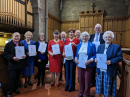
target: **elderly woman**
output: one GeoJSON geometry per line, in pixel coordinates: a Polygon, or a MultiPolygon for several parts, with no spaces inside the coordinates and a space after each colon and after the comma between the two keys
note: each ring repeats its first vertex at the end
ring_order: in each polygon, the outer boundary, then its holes
{"type": "Polygon", "coordinates": [[[59,85],[59,79],[61,70],[62,62],[62,54],[64,46],[63,40],[62,42],[59,38],[59,32],[60,31],[56,30],[53,32],[54,38],[55,39],[50,40],[48,44],[48,48],[49,58],[49,70],[51,71],[52,79],[51,86],[54,86],[55,84],[55,72],[56,74],[56,87],[60,86],[59,85]],[[55,45],[58,44],[59,46],[60,52],[61,53],[56,55],[53,53],[52,46],[55,45]]]}
{"type": "Polygon", "coordinates": [[[45,71],[45,67],[48,62],[48,58],[47,54],[49,54],[47,52],[47,45],[46,48],[45,47],[45,45],[42,49],[44,49],[45,48],[46,50],[44,51],[46,52],[38,51],[38,50],[41,43],[43,43],[47,44],[48,43],[44,41],[44,33],[40,33],[39,36],[40,41],[39,39],[39,41],[35,43],[36,47],[37,54],[36,58],[36,62],[38,69],[38,81],[37,86],[41,85],[40,84],[40,77],[42,72],[42,85],[45,85],[44,81],[45,71]]]}
{"type": "Polygon", "coordinates": [[[89,37],[90,37],[88,33],[88,31],[87,33],[86,31],[82,33],[81,36],[82,41],[81,43],[77,45],[77,49],[75,57],[75,62],[77,63],[78,69],[79,86],[79,95],[76,97],[89,97],[90,95],[90,89],[91,79],[93,71],[95,65],[94,61],[96,56],[96,49],[94,44],[88,41],[89,37]],[[80,66],[79,65],[80,61],[77,60],[79,60],[79,56],[81,55],[85,55],[89,56],[85,58],[88,58],[85,64],[84,63],[85,68],[83,68],[80,66]]]}
{"type": "MultiPolygon", "coordinates": [[[[114,39],[114,35],[112,31],[106,31],[103,36],[103,38],[105,42],[104,44],[99,45],[97,52],[97,54],[107,54],[107,60],[106,62],[107,66],[107,70],[101,69],[102,68],[97,68],[96,73],[97,71],[96,86],[96,94],[98,94],[98,97],[102,92],[104,95],[104,97],[108,97],[110,94],[112,97],[116,97],[116,82],[117,68],[117,64],[122,61],[122,54],[120,46],[116,44],[113,44],[112,41],[114,39]]],[[[96,58],[95,60],[97,62],[98,62],[96,58]]]]}
{"type": "Polygon", "coordinates": [[[25,40],[21,40],[23,41],[19,42],[23,44],[25,48],[25,52],[27,55],[26,62],[27,66],[24,68],[22,72],[23,76],[25,76],[25,82],[24,87],[26,88],[29,86],[27,85],[33,86],[32,82],[30,81],[31,77],[32,74],[33,76],[34,70],[34,58],[36,57],[32,56],[29,56],[28,45],[33,45],[36,43],[34,41],[30,40],[33,36],[31,32],[29,31],[27,31],[24,36],[25,36],[25,40]],[[28,81],[27,79],[28,77],[28,81]]]}
{"type": "Polygon", "coordinates": [[[15,56],[16,52],[15,54],[15,47],[18,46],[23,46],[20,42],[19,44],[20,38],[20,34],[17,32],[16,31],[13,35],[13,40],[6,44],[3,55],[5,55],[3,56],[7,59],[8,63],[7,67],[9,74],[9,80],[7,93],[7,97],[11,97],[12,92],[14,92],[18,94],[21,92],[18,90],[19,81],[20,77],[20,74],[23,68],[26,66],[25,61],[24,59],[26,58],[26,54],[24,57],[23,55],[23,59],[21,59],[21,60],[15,56]]]}
{"type": "Polygon", "coordinates": [[[75,33],[76,38],[78,38],[81,43],[82,41],[81,37],[80,39],[81,31],[80,30],[76,30],[75,33]]]}
{"type": "Polygon", "coordinates": [[[67,35],[65,31],[62,31],[61,34],[61,39],[64,43],[65,42],[67,35]]]}
{"type": "Polygon", "coordinates": [[[66,53],[63,53],[63,55],[66,59],[65,64],[65,74],[66,75],[65,78],[66,76],[65,80],[66,78],[65,91],[70,91],[68,92],[75,91],[75,73],[76,65],[74,61],[73,61],[76,51],[77,44],[81,43],[80,42],[79,39],[74,37],[75,30],[72,28],[70,28],[68,32],[69,36],[70,37],[66,39],[64,45],[72,45],[73,55],[74,56],[68,56],[64,54],[66,53]]]}

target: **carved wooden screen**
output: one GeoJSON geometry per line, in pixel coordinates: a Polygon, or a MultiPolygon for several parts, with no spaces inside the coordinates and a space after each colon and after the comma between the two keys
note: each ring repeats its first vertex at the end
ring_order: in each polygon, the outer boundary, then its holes
{"type": "Polygon", "coordinates": [[[31,0],[28,0],[28,3],[27,0],[0,0],[0,23],[3,23],[12,25],[16,26],[29,28],[32,29],[33,25],[33,20],[32,7],[30,1],[31,0]]]}
{"type": "Polygon", "coordinates": [[[85,11],[79,12],[79,25],[81,32],[85,31],[89,32],[90,35],[95,33],[94,30],[95,25],[98,23],[100,23],[103,27],[103,18],[104,10],[97,10],[93,11],[85,11]]]}

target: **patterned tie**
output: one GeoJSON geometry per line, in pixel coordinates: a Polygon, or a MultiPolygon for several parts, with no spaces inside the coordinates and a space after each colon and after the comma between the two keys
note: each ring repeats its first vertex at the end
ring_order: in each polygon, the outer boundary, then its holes
{"type": "Polygon", "coordinates": [[[98,43],[98,34],[96,32],[96,40],[98,43]]]}
{"type": "Polygon", "coordinates": [[[106,54],[108,47],[105,47],[104,54],[106,54]]]}

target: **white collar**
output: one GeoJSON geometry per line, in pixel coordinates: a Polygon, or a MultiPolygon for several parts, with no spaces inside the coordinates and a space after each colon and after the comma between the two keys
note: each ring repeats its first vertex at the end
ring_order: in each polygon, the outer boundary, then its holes
{"type": "Polygon", "coordinates": [[[88,40],[87,42],[82,42],[82,44],[88,44],[88,40]]]}

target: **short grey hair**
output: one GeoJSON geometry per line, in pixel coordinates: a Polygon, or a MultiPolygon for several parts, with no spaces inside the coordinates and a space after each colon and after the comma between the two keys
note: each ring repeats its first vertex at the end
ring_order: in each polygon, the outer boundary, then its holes
{"type": "Polygon", "coordinates": [[[111,31],[106,31],[103,35],[103,39],[105,39],[106,34],[111,34],[113,40],[114,38],[114,33],[111,31]]]}
{"type": "Polygon", "coordinates": [[[19,32],[14,32],[12,36],[13,36],[13,37],[17,35],[17,36],[21,36],[19,32]]]}
{"type": "Polygon", "coordinates": [[[95,26],[95,28],[98,24],[100,27],[101,28],[102,28],[101,24],[97,23],[95,26]]]}
{"type": "Polygon", "coordinates": [[[65,31],[64,31],[62,31],[60,35],[65,34],[65,38],[67,35],[65,31]]]}
{"type": "Polygon", "coordinates": [[[44,36],[44,33],[39,33],[39,38],[41,34],[42,35],[44,36]]]}
{"type": "Polygon", "coordinates": [[[82,40],[83,35],[87,35],[89,40],[90,36],[88,32],[87,31],[83,31],[85,32],[81,33],[80,37],[82,40]]]}
{"type": "Polygon", "coordinates": [[[80,30],[76,30],[75,32],[75,36],[77,32],[80,32],[81,35],[81,31],[80,30]]]}

